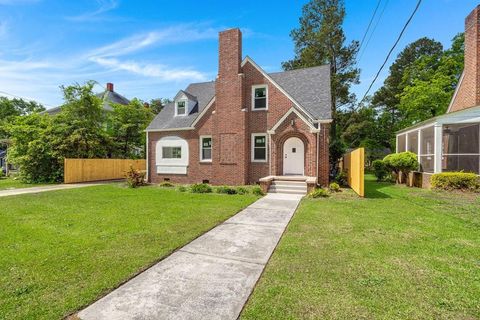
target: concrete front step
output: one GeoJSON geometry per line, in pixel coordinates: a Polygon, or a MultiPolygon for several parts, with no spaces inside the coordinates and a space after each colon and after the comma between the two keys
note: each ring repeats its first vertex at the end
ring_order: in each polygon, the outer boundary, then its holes
{"type": "Polygon", "coordinates": [[[306,189],[307,187],[306,183],[293,183],[285,182],[281,181],[283,182],[274,182],[270,185],[273,187],[287,188],[298,189],[306,189]]]}
{"type": "Polygon", "coordinates": [[[306,186],[305,189],[298,189],[284,188],[270,187],[268,191],[268,193],[275,193],[292,194],[305,195],[307,192],[306,186]]]}

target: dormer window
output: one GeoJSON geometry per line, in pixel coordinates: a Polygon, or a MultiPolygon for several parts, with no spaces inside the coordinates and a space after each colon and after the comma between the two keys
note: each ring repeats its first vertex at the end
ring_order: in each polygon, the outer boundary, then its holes
{"type": "Polygon", "coordinates": [[[186,115],[186,102],[185,100],[181,100],[176,102],[176,115],[178,116],[182,116],[186,115]]]}
{"type": "Polygon", "coordinates": [[[267,85],[254,85],[256,86],[252,86],[252,109],[253,111],[262,110],[267,110],[268,108],[268,90],[267,85]]]}

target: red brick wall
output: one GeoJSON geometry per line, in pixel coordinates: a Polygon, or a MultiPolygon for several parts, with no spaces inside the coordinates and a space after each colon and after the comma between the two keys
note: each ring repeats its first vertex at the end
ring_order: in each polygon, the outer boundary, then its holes
{"type": "Polygon", "coordinates": [[[456,96],[453,99],[450,112],[456,111],[479,105],[480,103],[480,38],[480,25],[479,21],[480,17],[480,7],[476,7],[467,17],[465,20],[465,54],[464,73],[462,82],[459,85],[456,96]]]}
{"type": "Polygon", "coordinates": [[[237,185],[257,182],[261,177],[283,174],[283,143],[290,137],[299,137],[305,144],[305,175],[315,176],[318,168],[319,184],[328,185],[328,125],[322,125],[319,134],[310,132],[310,127],[295,114],[290,115],[271,137],[268,154],[269,163],[251,162],[251,133],[266,133],[292,108],[293,102],[248,62],[240,69],[241,45],[241,33],[237,28],[220,33],[219,58],[219,73],[216,83],[216,99],[215,104],[197,125],[196,130],[164,133],[149,133],[149,149],[150,181],[156,183],[160,182],[167,178],[174,182],[183,183],[192,183],[207,180],[216,185],[224,184],[237,185]],[[157,175],[155,166],[156,142],[162,137],[171,135],[179,136],[187,140],[189,145],[189,165],[187,175],[157,175]],[[268,111],[252,111],[252,85],[268,84],[268,111]],[[212,164],[199,163],[199,135],[212,135],[212,164]],[[317,154],[317,143],[320,147],[317,154]],[[290,125],[293,119],[294,125],[290,125]]]}

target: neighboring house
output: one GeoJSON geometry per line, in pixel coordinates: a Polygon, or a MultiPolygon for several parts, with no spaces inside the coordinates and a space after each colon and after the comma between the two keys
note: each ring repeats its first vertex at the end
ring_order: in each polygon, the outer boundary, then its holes
{"type": "Polygon", "coordinates": [[[462,171],[480,174],[480,21],[480,6],[477,6],[468,16],[465,21],[465,66],[452,100],[446,114],[422,122],[398,132],[396,138],[397,152],[410,151],[418,155],[420,164],[420,169],[423,173],[423,180],[428,182],[431,174],[436,173],[454,171],[462,171]]]}
{"type": "Polygon", "coordinates": [[[5,173],[6,171],[6,164],[7,166],[6,157],[7,155],[6,150],[1,150],[0,148],[0,173],[5,173]]]}
{"type": "MultiPolygon", "coordinates": [[[[105,91],[101,93],[95,95],[100,98],[103,102],[103,109],[107,112],[113,111],[111,104],[114,103],[125,105],[129,104],[130,102],[128,99],[114,91],[114,83],[107,83],[105,91]]],[[[57,115],[61,110],[61,106],[49,109],[43,112],[51,115],[57,115]]]]}
{"type": "Polygon", "coordinates": [[[248,56],[242,60],[242,36],[239,28],[220,32],[219,39],[219,69],[216,81],[190,84],[185,90],[180,90],[172,103],[167,104],[147,128],[147,160],[148,181],[158,183],[166,180],[179,183],[190,183],[205,182],[217,185],[223,184],[238,185],[257,183],[261,178],[269,176],[294,176],[327,185],[329,177],[329,131],[331,120],[330,66],[322,66],[268,74],[248,56]]]}

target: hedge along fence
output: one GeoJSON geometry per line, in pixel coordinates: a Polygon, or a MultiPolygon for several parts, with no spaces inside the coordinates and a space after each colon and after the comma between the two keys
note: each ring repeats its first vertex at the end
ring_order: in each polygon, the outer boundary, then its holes
{"type": "Polygon", "coordinates": [[[125,178],[125,174],[129,170],[131,166],[137,170],[146,170],[146,160],[142,159],[137,160],[129,159],[64,159],[64,183],[70,183],[87,182],[107,180],[121,179],[125,178]]]}
{"type": "Polygon", "coordinates": [[[358,148],[348,153],[343,156],[343,169],[347,174],[347,183],[359,196],[364,197],[364,177],[365,157],[365,153],[364,148],[358,148]]]}

